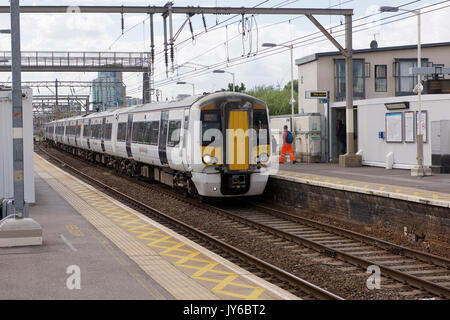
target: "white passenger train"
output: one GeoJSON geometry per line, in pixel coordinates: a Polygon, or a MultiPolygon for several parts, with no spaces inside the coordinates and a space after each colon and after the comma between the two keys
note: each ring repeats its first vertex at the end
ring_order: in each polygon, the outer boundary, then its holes
{"type": "Polygon", "coordinates": [[[264,102],[248,95],[231,92],[220,92],[189,97],[180,101],[158,102],[54,121],[46,125],[46,138],[65,150],[89,160],[103,163],[115,167],[118,172],[134,176],[141,176],[159,181],[175,188],[181,188],[190,194],[208,197],[224,197],[262,195],[268,179],[268,165],[270,161],[270,149],[268,109],[264,102]]]}

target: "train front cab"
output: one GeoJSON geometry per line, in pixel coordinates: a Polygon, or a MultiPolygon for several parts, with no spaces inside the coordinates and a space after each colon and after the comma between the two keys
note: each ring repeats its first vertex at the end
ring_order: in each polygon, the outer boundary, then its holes
{"type": "Polygon", "coordinates": [[[229,95],[224,98],[200,105],[201,135],[201,160],[204,169],[200,172],[193,172],[192,179],[195,184],[200,195],[213,197],[230,196],[249,196],[262,194],[268,181],[267,166],[270,155],[270,145],[267,106],[262,102],[251,97],[239,94],[241,95],[229,95]]]}

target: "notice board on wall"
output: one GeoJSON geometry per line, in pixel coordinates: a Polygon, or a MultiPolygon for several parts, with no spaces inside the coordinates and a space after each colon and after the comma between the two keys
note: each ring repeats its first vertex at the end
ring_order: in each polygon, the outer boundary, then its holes
{"type": "Polygon", "coordinates": [[[386,131],[386,142],[395,142],[399,143],[403,142],[403,113],[399,112],[401,113],[386,113],[385,121],[386,131]]]}
{"type": "Polygon", "coordinates": [[[415,142],[415,115],[414,111],[408,111],[404,113],[404,123],[405,131],[404,129],[405,135],[405,142],[415,142]]]}

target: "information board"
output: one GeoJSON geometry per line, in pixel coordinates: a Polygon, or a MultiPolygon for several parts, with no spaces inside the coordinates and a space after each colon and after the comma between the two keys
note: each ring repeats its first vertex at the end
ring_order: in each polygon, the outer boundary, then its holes
{"type": "Polygon", "coordinates": [[[403,113],[386,113],[386,142],[403,142],[403,113]]]}
{"type": "Polygon", "coordinates": [[[415,115],[414,111],[408,111],[404,113],[404,123],[405,131],[404,129],[405,135],[405,142],[415,142],[415,115]]]}

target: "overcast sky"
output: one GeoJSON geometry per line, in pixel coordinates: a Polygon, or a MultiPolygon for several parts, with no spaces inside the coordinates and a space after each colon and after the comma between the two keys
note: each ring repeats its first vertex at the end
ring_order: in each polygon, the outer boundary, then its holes
{"type": "MultiPolygon", "coordinates": [[[[220,68],[236,73],[237,82],[244,82],[248,88],[260,85],[284,86],[289,80],[290,72],[289,51],[282,51],[277,54],[264,57],[267,53],[261,46],[262,42],[288,43],[293,40],[298,44],[293,55],[297,58],[317,52],[335,50],[328,40],[317,37],[317,30],[307,18],[291,16],[261,16],[249,17],[245,39],[239,26],[239,16],[198,37],[194,41],[190,40],[180,43],[191,36],[187,25],[177,39],[175,61],[178,66],[188,62],[220,68]]],[[[367,48],[375,37],[381,46],[417,44],[417,21],[415,17],[383,25],[383,23],[410,16],[406,14],[391,18],[395,13],[377,14],[379,5],[397,6],[412,3],[404,8],[411,9],[428,6],[424,11],[440,9],[423,15],[423,43],[450,41],[450,1],[382,0],[378,1],[360,0],[289,0],[251,0],[247,1],[225,0],[205,0],[185,1],[175,0],[175,6],[244,6],[251,7],[263,2],[262,7],[273,7],[280,4],[298,8],[315,7],[353,8],[355,21],[354,48],[367,48]],[[359,18],[372,15],[368,18],[359,18]]],[[[149,25],[146,15],[125,15],[125,29],[134,28],[121,37],[121,26],[120,15],[95,14],[22,14],[22,51],[122,51],[143,52],[149,50],[149,25]]],[[[195,83],[197,93],[219,90],[232,80],[230,75],[208,73],[193,77],[193,68],[182,67],[169,74],[169,82],[165,73],[164,57],[161,53],[163,48],[162,19],[158,14],[155,19],[157,63],[155,81],[158,88],[163,90],[163,95],[171,98],[180,93],[192,93],[192,86],[174,84],[178,80],[195,83]]],[[[82,0],[78,1],[22,0],[21,5],[164,5],[166,1],[146,1],[82,0]]],[[[23,73],[23,80],[91,80],[96,77],[96,73],[23,73]]],[[[124,77],[128,95],[141,98],[142,74],[126,73],[124,77]]],[[[324,16],[317,19],[343,43],[341,18],[324,16]]],[[[195,16],[191,18],[195,35],[204,30],[201,16],[195,16]]],[[[206,16],[209,29],[230,16],[206,16]]],[[[9,36],[0,34],[0,50],[10,50],[9,36]]],[[[0,29],[9,28],[9,14],[0,14],[0,29]]],[[[178,14],[174,19],[174,31],[178,30],[186,18],[178,14]]],[[[0,73],[0,81],[10,80],[10,73],[0,73]]],[[[77,89],[78,94],[89,94],[89,90],[77,89]]],[[[8,0],[0,0],[0,5],[10,5],[8,0]]],[[[41,88],[39,94],[48,94],[47,89],[41,88]]]]}

